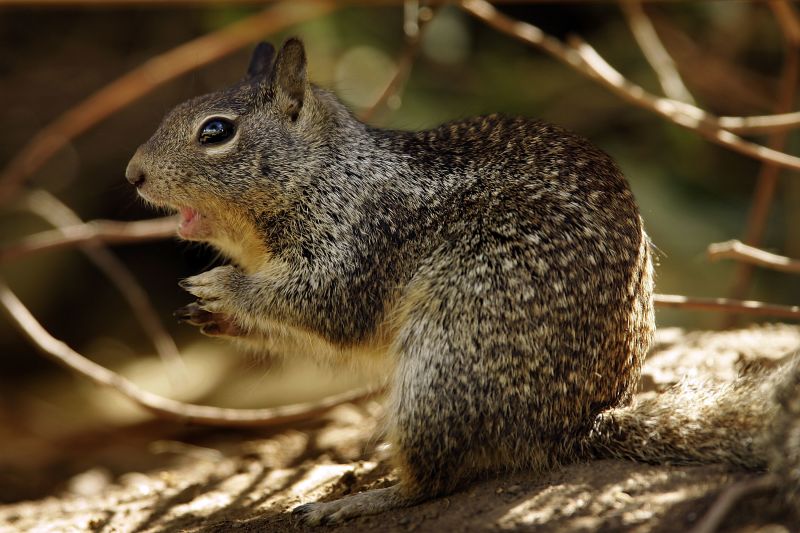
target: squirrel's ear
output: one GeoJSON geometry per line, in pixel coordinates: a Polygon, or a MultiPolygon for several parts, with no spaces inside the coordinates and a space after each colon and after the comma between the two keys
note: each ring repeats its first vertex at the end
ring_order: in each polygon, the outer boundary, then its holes
{"type": "Polygon", "coordinates": [[[286,112],[295,120],[302,107],[306,84],[306,59],[304,47],[301,41],[296,38],[290,38],[284,44],[277,56],[272,73],[272,84],[276,92],[282,93],[282,96],[286,103],[286,112]]]}
{"type": "Polygon", "coordinates": [[[275,49],[271,44],[264,42],[260,42],[253,51],[247,71],[247,79],[257,79],[268,75],[275,55],[275,49]]]}

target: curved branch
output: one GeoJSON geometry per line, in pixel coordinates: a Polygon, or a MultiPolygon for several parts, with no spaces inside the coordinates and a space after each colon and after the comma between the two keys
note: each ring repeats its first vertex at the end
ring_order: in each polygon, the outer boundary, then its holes
{"type": "Polygon", "coordinates": [[[391,98],[401,92],[409,76],[423,39],[423,33],[430,20],[418,21],[417,33],[408,37],[407,38],[405,45],[398,58],[393,77],[388,83],[379,97],[373,104],[359,115],[359,119],[365,122],[369,121],[381,110],[385,107],[391,98]]]}
{"type": "MultiPolygon", "coordinates": [[[[84,243],[79,246],[89,259],[104,273],[125,299],[145,332],[150,338],[157,352],[164,362],[169,364],[167,370],[177,370],[167,374],[172,379],[182,378],[185,370],[176,344],[164,326],[152,304],[148,295],[125,264],[96,240],[92,243],[84,243]]],[[[43,190],[38,190],[29,194],[26,199],[27,207],[34,213],[60,229],[67,225],[73,227],[84,224],[79,216],[52,194],[43,190]]]]}
{"type": "Polygon", "coordinates": [[[620,0],[620,5],[636,41],[653,70],[657,75],[664,94],[673,99],[694,104],[694,99],[682,80],[680,75],[672,58],[664,47],[651,21],[647,16],[640,0],[620,0]]]}
{"type": "Polygon", "coordinates": [[[235,409],[189,404],[163,397],[145,390],[126,378],[89,360],[73,350],[63,342],[51,336],[34,317],[4,282],[0,278],[0,304],[7,313],[13,324],[44,354],[61,365],[89,379],[99,385],[113,388],[138,405],[160,417],[189,423],[219,426],[270,426],[310,419],[318,416],[339,405],[376,396],[381,391],[364,391],[348,392],[328,397],[319,401],[264,409],[235,409]]]}
{"type": "Polygon", "coordinates": [[[160,218],[127,222],[108,220],[95,220],[84,223],[65,226],[27,236],[15,243],[0,247],[0,263],[16,260],[26,256],[48,251],[67,249],[79,246],[99,246],[103,244],[114,244],[139,242],[169,238],[174,236],[177,222],[174,216],[160,218]]]}
{"type": "Polygon", "coordinates": [[[761,249],[747,245],[738,240],[731,240],[725,242],[717,243],[713,243],[708,246],[707,253],[709,260],[714,261],[722,259],[734,259],[774,270],[790,273],[800,273],[800,260],[796,260],[783,256],[771,253],[761,249]]]}
{"type": "Polygon", "coordinates": [[[337,8],[336,3],[329,1],[278,4],[263,11],[181,45],[155,57],[110,83],[61,115],[38,132],[17,154],[0,173],[0,204],[5,203],[18,192],[21,184],[71,141],[115,112],[123,108],[167,82],[208,63],[215,61],[268,34],[277,32],[287,27],[327,13],[337,8]]]}
{"type": "Polygon", "coordinates": [[[759,160],[771,162],[789,168],[800,170],[800,158],[746,140],[720,127],[715,116],[691,104],[653,95],[624,77],[612,67],[589,45],[575,37],[567,44],[545,33],[534,25],[516,20],[499,12],[489,3],[484,0],[461,0],[460,4],[463,9],[488,25],[521,41],[535,46],[579,72],[596,81],[629,102],[655,113],[674,123],[696,132],[716,143],[759,160]]]}
{"type": "Polygon", "coordinates": [[[740,481],[726,488],[694,528],[689,533],[714,533],[719,531],[723,521],[738,502],[746,495],[777,489],[780,485],[778,477],[774,474],[770,473],[753,478],[740,481]]]}

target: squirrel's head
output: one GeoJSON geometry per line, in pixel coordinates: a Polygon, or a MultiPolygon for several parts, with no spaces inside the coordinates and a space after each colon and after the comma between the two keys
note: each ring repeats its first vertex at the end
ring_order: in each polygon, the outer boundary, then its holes
{"type": "Polygon", "coordinates": [[[230,255],[240,255],[249,235],[258,242],[259,226],[287,207],[289,199],[324,163],[326,147],[330,146],[329,138],[342,114],[332,97],[307,82],[305,50],[300,39],[288,39],[276,56],[273,45],[262,43],[255,48],[245,78],[232,87],[184,102],[168,113],[153,136],[137,150],[126,170],[127,180],[138,188],[138,194],[151,203],[180,211],[179,235],[185,239],[211,242],[230,255]]]}

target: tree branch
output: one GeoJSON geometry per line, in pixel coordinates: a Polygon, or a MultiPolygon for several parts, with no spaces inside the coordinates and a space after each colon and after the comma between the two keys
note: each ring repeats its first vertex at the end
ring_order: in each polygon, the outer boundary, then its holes
{"type": "MultiPolygon", "coordinates": [[[[800,33],[796,29],[800,25],[796,11],[784,0],[770,0],[770,6],[773,11],[776,22],[780,27],[784,38],[784,58],[775,108],[775,112],[786,112],[794,106],[797,87],[800,76],[800,33]]],[[[774,163],[765,161],[760,168],[743,239],[747,245],[756,247],[761,244],[771,209],[782,168],[774,163]]],[[[748,292],[752,281],[753,267],[750,263],[741,263],[736,266],[730,294],[731,298],[744,298],[748,292]]],[[[769,147],[781,151],[788,141],[788,130],[772,132],[767,141],[769,147]]],[[[732,326],[735,322],[735,316],[723,325],[732,326]]]]}
{"type": "Polygon", "coordinates": [[[682,80],[673,60],[663,45],[651,21],[647,16],[640,0],[620,0],[620,5],[630,27],[635,39],[648,62],[657,76],[665,95],[673,99],[694,104],[694,99],[682,80]]]}
{"type": "Polygon", "coordinates": [[[707,253],[709,260],[714,261],[722,259],[732,259],[767,268],[779,271],[791,273],[800,273],[800,260],[796,260],[783,256],[771,253],[761,249],[747,245],[738,240],[732,240],[724,242],[718,243],[713,243],[708,246],[707,253]]]}
{"type": "Polygon", "coordinates": [[[61,365],[89,379],[99,385],[113,388],[138,405],[160,417],[195,424],[221,426],[271,426],[315,418],[339,405],[376,396],[380,391],[360,391],[343,393],[325,398],[319,401],[262,409],[234,409],[188,404],[148,392],[126,378],[89,360],[73,350],[63,342],[51,336],[32,315],[5,283],[0,278],[0,304],[16,327],[21,332],[44,354],[61,365]]]}
{"type": "Polygon", "coordinates": [[[398,59],[394,75],[376,101],[359,115],[359,119],[365,122],[370,121],[378,112],[384,108],[391,97],[401,92],[409,76],[420,47],[422,40],[424,29],[429,21],[421,21],[416,34],[411,36],[407,36],[406,43],[398,59]]]}
{"type": "Polygon", "coordinates": [[[100,246],[104,244],[115,244],[139,242],[169,238],[174,236],[177,223],[175,216],[128,222],[108,220],[97,220],[61,227],[27,236],[15,243],[0,247],[0,263],[16,260],[27,256],[48,251],[68,249],[78,246],[100,246]]]}
{"type": "Polygon", "coordinates": [[[759,160],[772,162],[788,168],[800,169],[800,158],[748,141],[720,127],[715,116],[693,105],[675,100],[656,96],[625,78],[605,61],[591,46],[575,37],[567,44],[545,33],[534,25],[513,19],[499,12],[489,3],[484,0],[461,0],[460,4],[463,9],[488,25],[521,41],[535,46],[579,72],[596,81],[629,102],[659,115],[674,123],[696,132],[717,144],[759,160]]]}
{"type": "Polygon", "coordinates": [[[690,533],[713,533],[719,531],[722,523],[733,507],[746,495],[756,493],[773,490],[779,487],[779,481],[774,474],[770,473],[738,482],[726,488],[690,533]]]}
{"type": "Polygon", "coordinates": [[[678,295],[654,294],[654,304],[659,307],[675,308],[749,314],[763,316],[772,316],[797,320],[800,319],[800,306],[789,306],[770,304],[756,301],[742,300],[735,300],[724,298],[696,298],[678,295]]]}
{"type": "Polygon", "coordinates": [[[736,133],[744,134],[749,133],[765,133],[793,128],[800,126],[800,111],[767,115],[743,117],[727,116],[718,117],[717,123],[720,128],[736,133]]]}

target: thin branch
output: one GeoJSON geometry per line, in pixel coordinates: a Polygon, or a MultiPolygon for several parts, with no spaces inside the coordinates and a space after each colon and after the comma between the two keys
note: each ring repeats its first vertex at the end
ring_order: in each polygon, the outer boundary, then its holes
{"type": "Polygon", "coordinates": [[[330,396],[319,401],[264,409],[234,409],[188,404],[148,392],[126,378],[89,360],[49,334],[0,278],[0,303],[17,329],[25,335],[40,351],[59,364],[89,379],[99,385],[113,388],[138,405],[160,417],[195,424],[221,426],[270,426],[310,419],[318,416],[339,405],[376,396],[380,391],[357,391],[330,396]]]}
{"type": "Polygon", "coordinates": [[[280,31],[289,26],[329,13],[338,7],[334,1],[315,1],[278,4],[263,11],[181,45],[152,58],[99,90],[40,130],[17,154],[0,173],[0,204],[8,202],[18,191],[22,183],[75,138],[111,115],[167,82],[195,69],[219,59],[266,35],[280,31]]]}
{"type": "MultiPolygon", "coordinates": [[[[185,378],[185,369],[176,344],[165,328],[152,304],[148,295],[124,263],[105,247],[99,246],[100,242],[96,240],[79,245],[87,256],[108,278],[117,288],[128,303],[134,315],[141,325],[144,331],[150,338],[157,352],[167,366],[169,376],[171,380],[185,378]]],[[[66,226],[73,227],[84,225],[79,216],[57,198],[45,190],[38,190],[29,194],[26,199],[27,207],[34,213],[60,229],[66,226]]]]}
{"type": "Polygon", "coordinates": [[[726,488],[720,495],[711,507],[690,533],[713,533],[718,531],[724,520],[731,510],[743,497],[754,493],[758,493],[778,488],[778,478],[773,474],[765,474],[754,478],[740,481],[726,488]]]}
{"type": "Polygon", "coordinates": [[[605,61],[590,45],[574,37],[569,45],[545,33],[536,26],[513,19],[499,12],[489,3],[484,0],[461,0],[460,4],[463,9],[494,28],[526,43],[533,45],[579,72],[596,81],[629,102],[655,113],[679,125],[696,132],[718,144],[761,161],[769,161],[788,168],[800,169],[800,158],[745,140],[729,131],[720,128],[716,117],[700,108],[684,102],[656,96],[625,78],[605,61]]]}
{"type": "MultiPolygon", "coordinates": [[[[780,27],[784,38],[784,58],[776,102],[775,112],[789,111],[794,105],[800,72],[800,21],[796,12],[785,0],[771,0],[770,4],[777,23],[780,27]]],[[[782,168],[775,164],[765,161],[760,170],[749,213],[745,232],[744,241],[747,245],[756,247],[761,244],[771,209],[782,168]]],[[[752,282],[753,266],[748,263],[739,263],[736,269],[730,293],[731,298],[743,298],[747,293],[752,282]]],[[[776,150],[782,150],[788,141],[788,129],[771,133],[767,141],[769,147],[776,150]]],[[[735,317],[724,325],[732,327],[735,317]]]]}
{"type": "Polygon", "coordinates": [[[694,99],[682,80],[673,60],[663,45],[651,21],[645,12],[642,5],[641,0],[620,0],[620,5],[630,27],[635,39],[648,62],[657,76],[665,95],[673,99],[694,104],[694,99]]]}
{"type": "Polygon", "coordinates": [[[654,304],[659,307],[689,309],[705,311],[713,311],[729,313],[739,313],[763,316],[771,316],[799,320],[800,316],[800,306],[791,306],[768,304],[762,302],[746,300],[736,300],[724,298],[697,298],[678,295],[654,294],[654,304]]]}
{"type": "MultiPolygon", "coordinates": [[[[765,93],[769,87],[778,85],[764,74],[757,74],[741,66],[734,65],[718,54],[710,54],[696,43],[690,36],[662,16],[656,18],[654,13],[651,18],[664,42],[670,46],[671,54],[681,66],[681,72],[685,72],[685,76],[692,76],[687,82],[697,83],[700,88],[705,87],[705,91],[715,96],[720,96],[719,87],[722,83],[726,88],[726,96],[755,107],[764,107],[774,103],[774,96],[767,97],[765,93]],[[688,63],[688,70],[683,68],[684,62],[688,63]]],[[[778,130],[800,126],[800,111],[791,111],[786,113],[746,116],[719,116],[717,122],[719,127],[738,134],[763,134],[778,130]]]]}
{"type": "Polygon", "coordinates": [[[776,22],[780,27],[786,41],[796,46],[800,41],[800,20],[795,9],[790,1],[784,0],[769,0],[769,5],[774,14],[776,22]]]}
{"type": "Polygon", "coordinates": [[[783,256],[771,253],[761,249],[747,245],[738,240],[732,240],[724,242],[718,243],[713,243],[708,246],[707,253],[709,260],[714,261],[722,259],[732,259],[745,262],[774,270],[791,273],[800,273],[800,260],[796,260],[783,256]]]}
{"type": "Polygon", "coordinates": [[[419,49],[420,38],[410,38],[399,57],[393,78],[389,82],[377,100],[368,108],[359,114],[359,119],[365,122],[370,121],[379,111],[383,110],[392,96],[396,95],[401,91],[407,80],[414,62],[415,57],[419,49]]]}
{"type": "Polygon", "coordinates": [[[744,134],[751,133],[764,133],[792,128],[800,126],[800,110],[795,112],[783,113],[768,115],[743,117],[729,116],[718,117],[717,123],[720,128],[736,133],[744,134]]]}
{"type": "Polygon", "coordinates": [[[652,95],[639,86],[627,80],[609,65],[605,61],[591,46],[575,38],[573,46],[576,52],[596,76],[597,81],[628,101],[653,112],[679,125],[696,132],[709,140],[732,150],[764,162],[769,162],[800,171],[800,158],[768,147],[747,141],[729,131],[719,128],[716,117],[694,106],[681,102],[652,95]]]}
{"type": "Polygon", "coordinates": [[[26,256],[49,251],[68,249],[81,245],[98,246],[104,244],[116,244],[140,242],[170,238],[174,236],[177,222],[174,216],[160,218],[127,222],[108,220],[95,220],[80,224],[64,226],[54,230],[45,231],[25,237],[18,242],[0,247],[0,263],[16,260],[26,256]]]}
{"type": "Polygon", "coordinates": [[[391,97],[396,95],[402,91],[407,81],[421,45],[424,30],[428,21],[418,21],[419,25],[416,34],[407,37],[406,43],[399,57],[393,78],[389,82],[377,100],[369,108],[365,110],[359,115],[359,119],[365,122],[370,121],[375,115],[378,112],[384,108],[391,97]]]}

